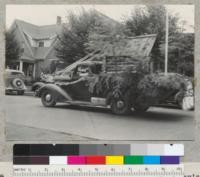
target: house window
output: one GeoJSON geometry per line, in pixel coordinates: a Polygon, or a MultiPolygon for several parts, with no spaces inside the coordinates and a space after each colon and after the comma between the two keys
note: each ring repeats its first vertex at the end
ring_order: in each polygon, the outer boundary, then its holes
{"type": "Polygon", "coordinates": [[[39,47],[44,47],[44,42],[42,41],[39,42],[39,47]]]}

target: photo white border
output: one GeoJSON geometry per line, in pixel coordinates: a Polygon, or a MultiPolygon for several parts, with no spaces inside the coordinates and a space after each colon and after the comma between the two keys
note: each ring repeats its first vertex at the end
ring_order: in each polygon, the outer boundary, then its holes
{"type": "MultiPolygon", "coordinates": [[[[36,141],[6,142],[5,137],[5,113],[2,107],[4,97],[3,76],[5,56],[5,44],[4,37],[5,25],[5,21],[6,5],[9,4],[36,4],[40,5],[45,4],[43,5],[50,4],[80,4],[124,4],[152,4],[157,5],[155,4],[160,4],[167,5],[165,4],[195,5],[195,108],[196,106],[195,113],[195,141],[174,141],[176,142],[170,141],[156,141],[157,143],[185,143],[185,161],[200,161],[200,152],[198,152],[200,149],[200,108],[200,91],[200,19],[200,0],[86,0],[88,1],[80,0],[0,0],[0,74],[1,72],[0,81],[0,161],[10,161],[12,157],[12,145],[16,143],[69,143],[110,143],[106,141],[66,141],[36,141]]],[[[114,141],[111,143],[134,143],[139,142],[137,141],[114,141]]],[[[155,141],[139,141],[140,143],[146,143],[155,142],[155,141]]]]}

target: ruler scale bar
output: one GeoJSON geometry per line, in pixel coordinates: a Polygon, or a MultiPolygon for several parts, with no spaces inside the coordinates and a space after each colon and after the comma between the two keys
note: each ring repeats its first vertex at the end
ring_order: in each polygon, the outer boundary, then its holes
{"type": "Polygon", "coordinates": [[[63,176],[61,177],[75,176],[86,177],[84,176],[92,177],[101,176],[99,177],[114,176],[118,176],[125,177],[129,176],[136,177],[141,177],[145,176],[150,177],[183,177],[184,168],[182,164],[171,167],[173,166],[163,165],[143,166],[139,165],[132,167],[134,166],[118,166],[112,165],[110,166],[98,165],[94,167],[90,166],[78,165],[80,166],[71,166],[69,167],[57,165],[45,166],[14,166],[13,175],[13,176],[18,177],[23,177],[21,176],[30,177],[49,177],[51,176],[56,177],[63,176]]]}

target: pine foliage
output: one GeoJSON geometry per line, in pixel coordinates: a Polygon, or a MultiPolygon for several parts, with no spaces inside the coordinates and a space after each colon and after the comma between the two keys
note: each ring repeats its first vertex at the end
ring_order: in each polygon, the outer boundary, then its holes
{"type": "Polygon", "coordinates": [[[15,31],[9,31],[8,33],[8,30],[5,34],[6,50],[6,63],[5,61],[6,66],[8,66],[12,68],[12,66],[16,65],[16,62],[19,60],[21,52],[21,49],[19,44],[15,37],[15,31]]]}

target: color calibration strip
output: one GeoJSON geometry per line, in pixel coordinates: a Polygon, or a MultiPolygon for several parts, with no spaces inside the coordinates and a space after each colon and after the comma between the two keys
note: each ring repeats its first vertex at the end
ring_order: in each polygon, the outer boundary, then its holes
{"type": "Polygon", "coordinates": [[[48,156],[32,156],[24,157],[26,156],[22,157],[14,157],[13,162],[13,164],[18,165],[161,165],[166,165],[164,164],[173,165],[180,164],[180,157],[178,156],[48,156]]]}

